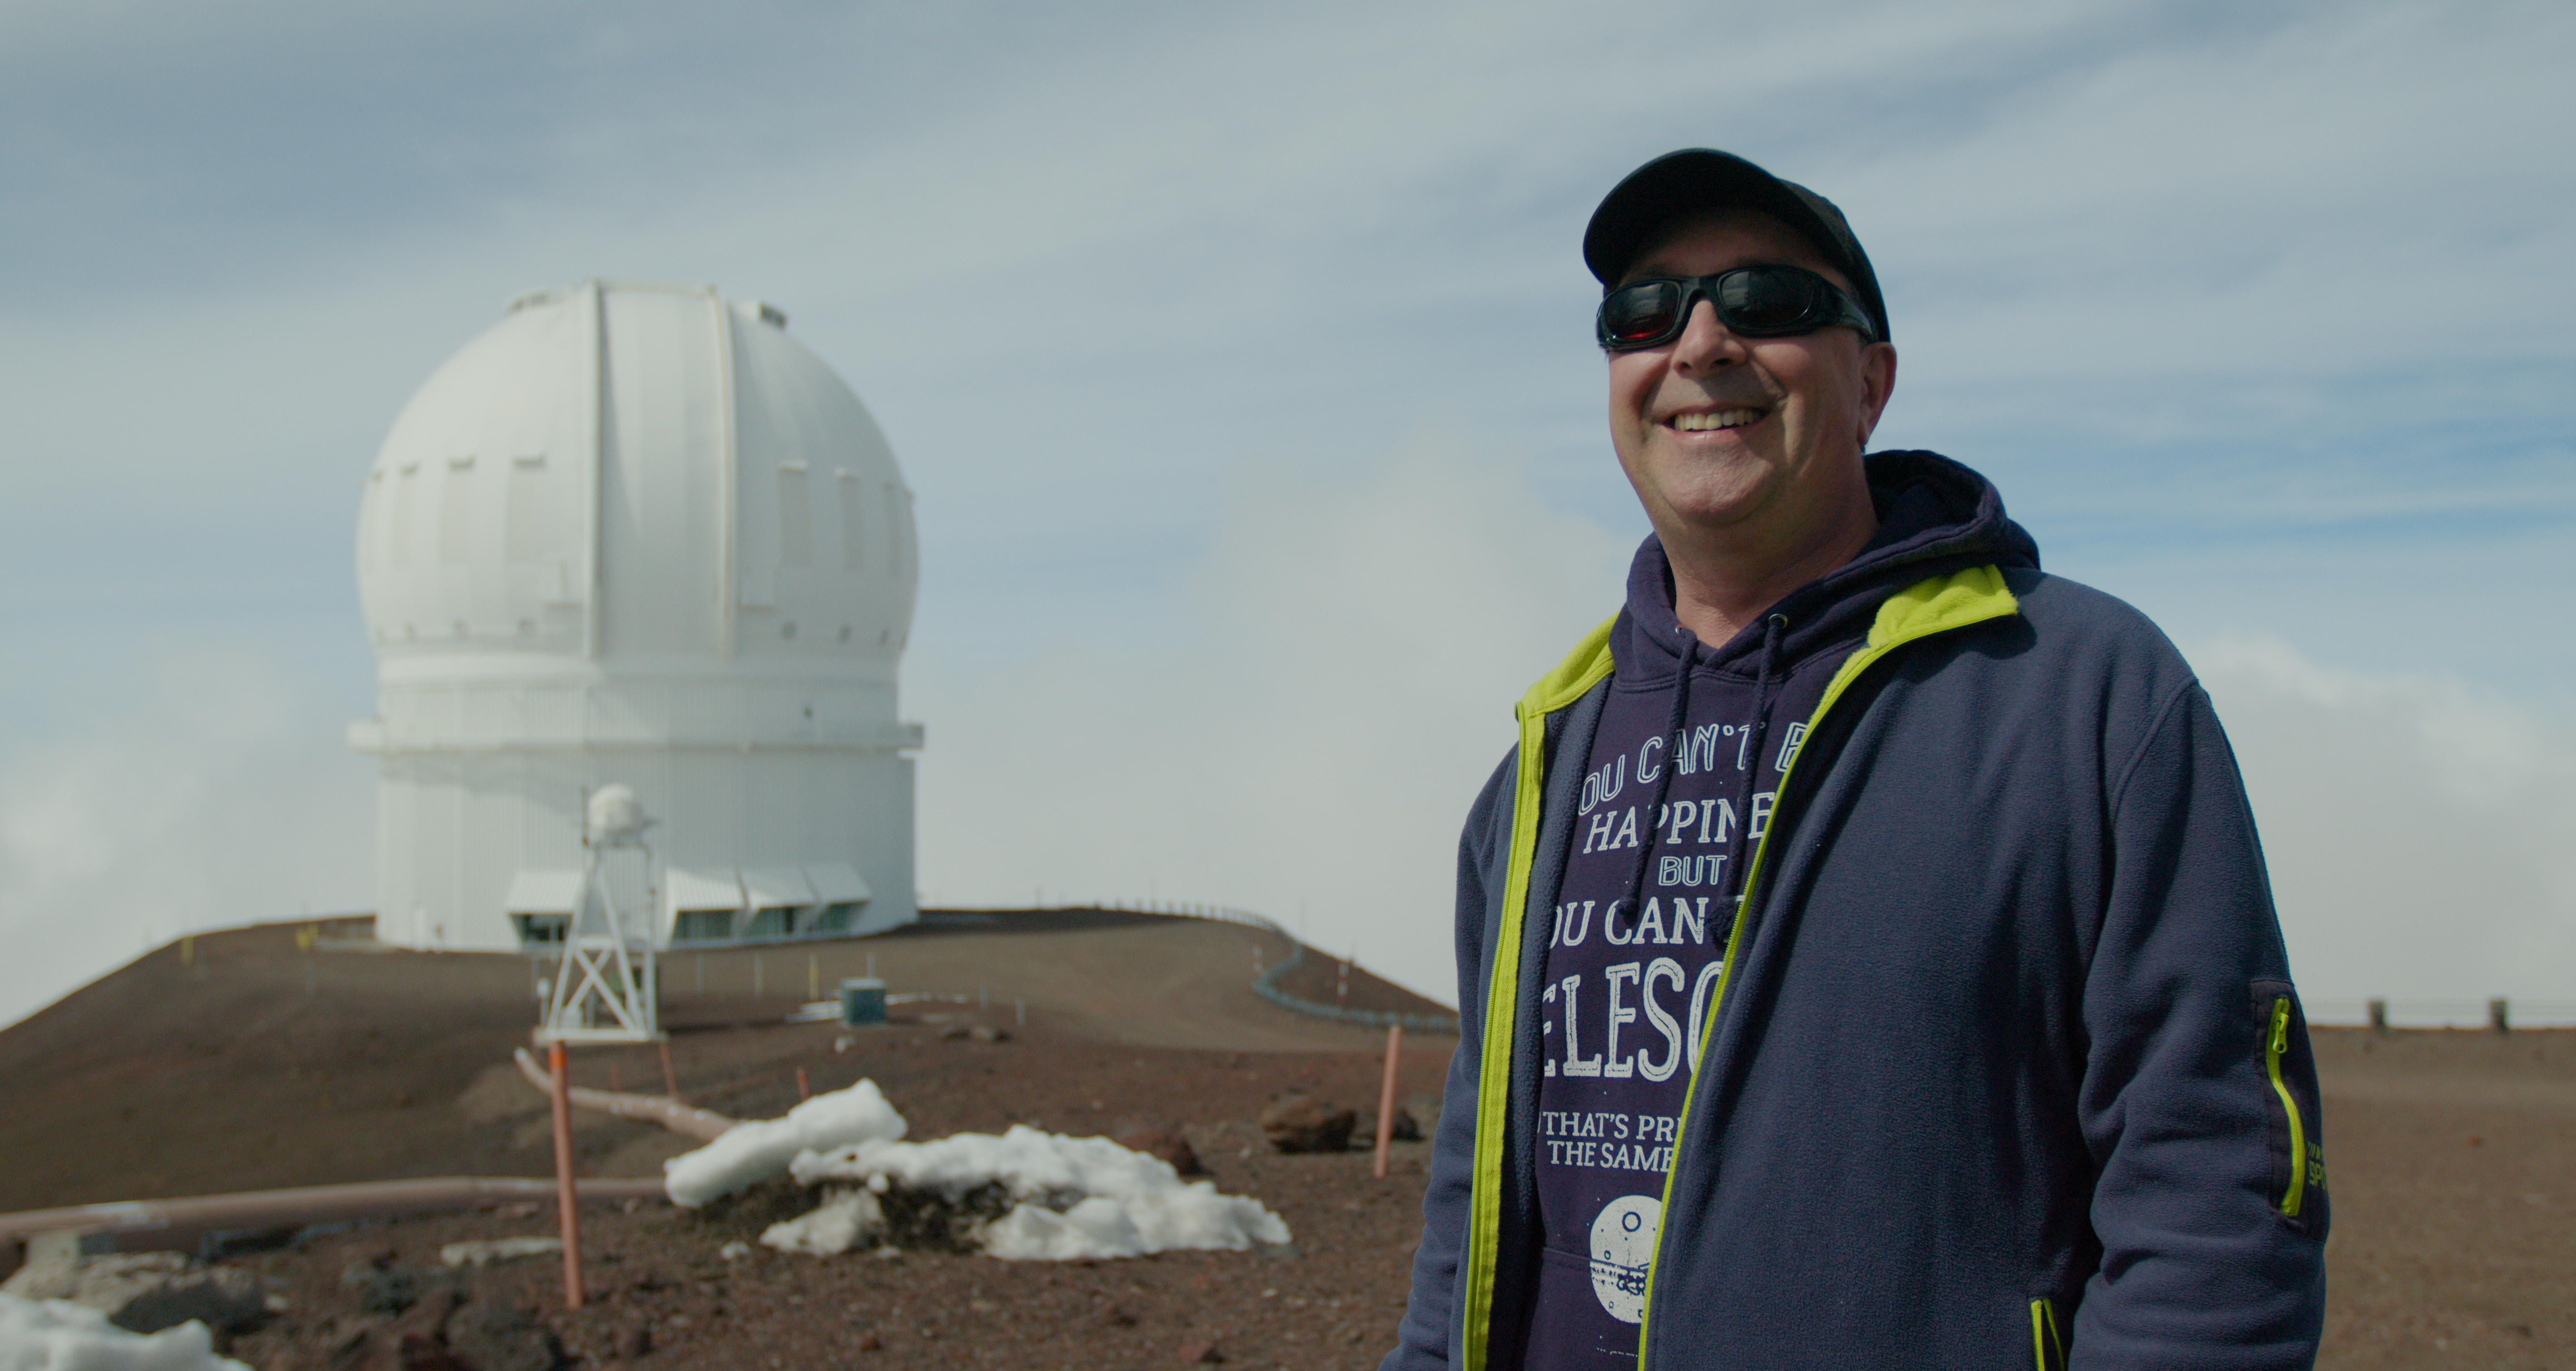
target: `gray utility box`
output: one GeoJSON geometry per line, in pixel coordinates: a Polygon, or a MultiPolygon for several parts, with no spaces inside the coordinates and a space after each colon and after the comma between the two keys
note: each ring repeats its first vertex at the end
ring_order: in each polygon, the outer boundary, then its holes
{"type": "Polygon", "coordinates": [[[878,1025],[886,1022],[887,1012],[885,981],[872,977],[844,978],[840,983],[841,1019],[846,1026],[878,1025]]]}

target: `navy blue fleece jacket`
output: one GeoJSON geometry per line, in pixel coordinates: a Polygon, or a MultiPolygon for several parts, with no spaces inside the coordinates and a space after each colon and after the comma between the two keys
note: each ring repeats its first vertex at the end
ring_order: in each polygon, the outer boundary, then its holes
{"type": "MultiPolygon", "coordinates": [[[[1855,561],[1779,602],[1747,633],[1777,632],[1784,661],[1842,657],[1784,779],[1731,935],[1666,1176],[1639,1346],[1644,1368],[2056,1367],[2263,1368],[2310,1366],[2321,1322],[2328,1213],[2314,1071],[2239,773],[2208,699],[2168,640],[2125,603],[2038,570],[2036,549],[1975,472],[1927,452],[1868,458],[1882,533],[1855,561]]],[[[1532,1172],[1546,942],[1587,755],[1613,670],[1670,621],[1670,599],[1633,598],[1521,702],[1521,743],[1476,800],[1460,848],[1456,926],[1463,1033],[1445,1091],[1408,1314],[1384,1371],[1519,1367],[1534,1263],[1532,1172]]]]}

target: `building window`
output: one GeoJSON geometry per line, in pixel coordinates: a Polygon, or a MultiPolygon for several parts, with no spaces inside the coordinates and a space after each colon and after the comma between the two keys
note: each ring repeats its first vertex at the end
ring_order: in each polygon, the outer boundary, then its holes
{"type": "Polygon", "coordinates": [[[516,927],[519,940],[523,946],[558,945],[566,941],[570,916],[565,914],[514,914],[509,916],[516,927]]]}
{"type": "Polygon", "coordinates": [[[771,907],[754,910],[745,936],[754,939],[787,937],[792,929],[794,909],[785,907],[771,907]]]}
{"type": "Polygon", "coordinates": [[[681,910],[676,914],[673,937],[674,941],[718,941],[731,939],[734,910],[681,910]]]}

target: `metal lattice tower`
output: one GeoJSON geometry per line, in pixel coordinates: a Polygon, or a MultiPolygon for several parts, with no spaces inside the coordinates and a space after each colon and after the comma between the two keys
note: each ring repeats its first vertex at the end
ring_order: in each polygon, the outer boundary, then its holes
{"type": "Polygon", "coordinates": [[[585,806],[585,872],[565,936],[563,956],[536,1037],[539,1042],[640,1042],[661,1039],[650,893],[632,911],[622,908],[606,866],[611,854],[622,850],[638,853],[649,875],[652,856],[642,834],[651,823],[630,787],[608,784],[590,795],[585,806]]]}

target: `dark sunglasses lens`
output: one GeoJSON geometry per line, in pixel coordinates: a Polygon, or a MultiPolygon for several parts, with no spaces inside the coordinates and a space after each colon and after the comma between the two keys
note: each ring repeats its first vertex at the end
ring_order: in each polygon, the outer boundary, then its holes
{"type": "Polygon", "coordinates": [[[1651,345],[1674,331],[1683,297],[1682,287],[1671,281],[1654,281],[1625,286],[1612,293],[1601,306],[1600,329],[1602,344],[1613,348],[1651,345]]]}
{"type": "Polygon", "coordinates": [[[1728,272],[1721,283],[1719,298],[1720,314],[1731,329],[1746,334],[1786,334],[1815,327],[1819,278],[1790,268],[1757,267],[1728,272]]]}

